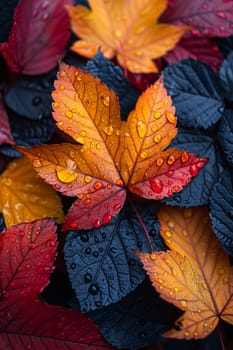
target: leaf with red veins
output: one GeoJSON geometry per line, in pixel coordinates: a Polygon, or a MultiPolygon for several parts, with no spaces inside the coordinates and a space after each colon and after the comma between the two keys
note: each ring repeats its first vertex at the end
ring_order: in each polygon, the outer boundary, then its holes
{"type": "Polygon", "coordinates": [[[160,17],[160,21],[171,24],[180,25],[191,25],[193,28],[192,33],[201,37],[205,36],[209,37],[213,37],[217,36],[224,37],[231,35],[233,35],[233,2],[229,1],[215,0],[216,1],[208,0],[199,0],[186,2],[182,0],[173,0],[167,8],[163,15],[160,17]]]}
{"type": "Polygon", "coordinates": [[[63,225],[62,230],[83,229],[98,228],[106,224],[110,223],[113,217],[120,211],[124,204],[126,199],[126,192],[124,188],[111,184],[107,184],[103,182],[96,182],[96,185],[103,187],[92,196],[83,194],[83,198],[74,202],[66,216],[65,222],[63,225]]]}
{"type": "Polygon", "coordinates": [[[215,43],[211,39],[203,37],[198,37],[191,34],[190,36],[189,34],[182,38],[181,40],[174,50],[170,51],[164,58],[170,63],[180,61],[187,58],[191,58],[200,60],[208,64],[216,71],[218,71],[223,59],[223,55],[222,54],[215,43]]]}
{"type": "MultiPolygon", "coordinates": [[[[0,297],[1,301],[0,306],[0,314],[7,307],[9,300],[17,300],[24,296],[26,297],[35,298],[48,283],[49,276],[53,268],[53,264],[57,245],[55,231],[56,233],[56,227],[52,218],[13,226],[0,235],[0,297]]],[[[0,317],[0,324],[5,321],[0,317]]]]}
{"type": "Polygon", "coordinates": [[[155,161],[144,173],[144,179],[135,183],[131,182],[129,186],[130,191],[144,198],[159,200],[166,197],[171,197],[173,193],[181,191],[185,185],[189,183],[192,177],[196,176],[201,168],[205,165],[208,160],[205,158],[200,158],[193,154],[177,149],[170,149],[159,154],[158,155],[155,161]]]}
{"type": "Polygon", "coordinates": [[[13,138],[12,137],[7,113],[4,106],[3,99],[0,95],[0,120],[1,124],[0,133],[0,144],[6,143],[9,144],[15,144],[15,142],[13,138]]]}
{"type": "Polygon", "coordinates": [[[22,73],[32,75],[46,73],[56,66],[59,58],[64,56],[66,45],[70,36],[69,27],[69,18],[64,6],[73,4],[73,0],[59,0],[55,1],[41,0],[21,0],[15,10],[13,23],[8,42],[0,43],[0,49],[10,69],[17,73],[22,73]]]}

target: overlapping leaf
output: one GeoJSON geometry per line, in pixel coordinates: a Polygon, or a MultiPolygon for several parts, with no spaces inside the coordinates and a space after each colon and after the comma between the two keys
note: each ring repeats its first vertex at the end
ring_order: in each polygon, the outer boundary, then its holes
{"type": "Polygon", "coordinates": [[[163,207],[159,214],[159,218],[161,225],[161,234],[170,250],[166,252],[154,252],[151,254],[136,252],[142,262],[151,280],[153,285],[163,298],[186,312],[177,320],[173,329],[165,333],[165,336],[172,337],[180,339],[203,338],[210,334],[216,327],[220,318],[232,324],[233,324],[233,288],[232,284],[233,270],[229,262],[229,257],[223,250],[220,244],[212,231],[207,209],[206,207],[190,208],[185,209],[173,207],[163,207]]]}
{"type": "Polygon", "coordinates": [[[96,326],[89,320],[78,312],[65,309],[61,307],[51,306],[45,304],[37,299],[39,294],[49,281],[49,276],[52,270],[57,246],[54,221],[46,219],[41,221],[34,222],[11,227],[8,231],[4,231],[0,236],[0,280],[0,349],[30,349],[37,350],[56,349],[60,350],[69,349],[71,350],[76,349],[84,350],[88,348],[98,350],[103,350],[112,349],[102,339],[96,326]]]}
{"type": "Polygon", "coordinates": [[[119,0],[112,0],[108,1],[100,0],[97,1],[89,0],[90,9],[82,6],[71,7],[67,7],[71,18],[71,27],[74,32],[81,40],[74,43],[71,49],[80,54],[90,58],[94,56],[100,47],[104,55],[109,58],[116,57],[120,65],[132,72],[139,73],[157,72],[157,68],[152,59],[160,57],[173,48],[182,36],[190,27],[188,26],[183,26],[170,25],[158,23],[158,19],[165,9],[167,4],[166,0],[155,0],[151,1],[147,0],[132,0],[123,2],[119,0]]]}
{"type": "Polygon", "coordinates": [[[34,167],[45,180],[55,186],[60,191],[70,196],[76,195],[79,199],[72,206],[66,219],[65,229],[98,227],[111,221],[112,217],[116,215],[124,204],[126,196],[126,187],[132,192],[142,197],[152,199],[161,199],[181,190],[199,170],[206,163],[206,159],[197,157],[193,154],[175,149],[165,150],[177,133],[174,109],[161,80],[146,90],[138,100],[135,109],[129,115],[127,122],[121,122],[120,118],[119,103],[115,94],[98,79],[73,67],[62,65],[59,78],[55,83],[56,89],[53,94],[54,117],[58,127],[83,146],[70,144],[37,146],[30,149],[17,148],[30,158],[34,167]]]}
{"type": "Polygon", "coordinates": [[[65,48],[70,35],[69,30],[69,19],[64,8],[65,4],[73,5],[73,0],[60,0],[51,2],[43,0],[21,0],[15,10],[13,24],[8,42],[0,43],[0,49],[9,66],[12,71],[19,73],[29,74],[29,75],[46,73],[57,65],[57,60],[65,54],[65,48]]]}
{"type": "Polygon", "coordinates": [[[56,218],[57,222],[61,223],[64,218],[61,201],[59,197],[52,187],[40,179],[28,160],[25,157],[11,162],[5,171],[0,175],[0,210],[3,214],[7,228],[17,223],[27,222],[48,217],[52,217],[56,218]]]}

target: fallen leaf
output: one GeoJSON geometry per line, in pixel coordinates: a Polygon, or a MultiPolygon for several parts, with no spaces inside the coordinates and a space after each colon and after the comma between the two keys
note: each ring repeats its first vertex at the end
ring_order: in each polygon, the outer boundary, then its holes
{"type": "Polygon", "coordinates": [[[151,1],[147,0],[127,0],[129,1],[113,0],[108,1],[100,0],[89,0],[90,9],[83,6],[67,6],[68,11],[71,19],[71,27],[73,31],[81,40],[76,41],[71,48],[71,49],[79,54],[89,58],[93,57],[97,52],[99,48],[106,57],[111,58],[116,57],[120,65],[132,72],[139,73],[157,72],[158,69],[153,59],[163,56],[166,52],[174,48],[176,44],[182,36],[191,26],[184,26],[168,25],[157,21],[166,8],[167,4],[167,0],[155,0],[151,1]]]}
{"type": "Polygon", "coordinates": [[[162,298],[186,312],[175,322],[175,327],[164,334],[167,337],[182,339],[182,338],[189,339],[193,338],[198,339],[203,338],[213,332],[217,325],[220,318],[227,322],[233,324],[233,287],[232,282],[233,274],[233,270],[229,262],[229,258],[222,248],[212,230],[207,207],[196,207],[184,208],[169,207],[163,206],[158,215],[161,225],[161,234],[170,250],[166,252],[153,252],[150,254],[146,253],[136,252],[149,276],[154,287],[160,294],[162,298]]]}
{"type": "Polygon", "coordinates": [[[0,210],[3,214],[5,222],[7,227],[23,222],[27,222],[48,217],[52,217],[56,219],[58,223],[63,222],[64,218],[61,201],[55,190],[41,179],[40,179],[28,160],[26,157],[14,160],[9,164],[7,168],[0,176],[0,210]]]}
{"type": "Polygon", "coordinates": [[[0,43],[0,50],[11,70],[17,73],[22,73],[32,75],[45,73],[49,71],[57,65],[59,57],[63,57],[68,39],[70,35],[69,28],[69,20],[64,5],[72,5],[74,0],[59,0],[55,1],[39,0],[21,0],[15,10],[13,23],[8,42],[0,43]]]}
{"type": "Polygon", "coordinates": [[[52,219],[46,219],[11,227],[11,228],[0,235],[0,349],[18,349],[37,350],[56,349],[61,350],[68,349],[73,350],[77,349],[84,350],[88,349],[97,350],[102,350],[113,349],[101,337],[98,329],[91,320],[77,311],[70,310],[60,307],[47,305],[38,299],[38,295],[49,282],[49,276],[53,269],[53,264],[55,257],[57,245],[56,238],[56,228],[52,219]]]}
{"type": "Polygon", "coordinates": [[[126,198],[126,189],[142,197],[152,199],[160,199],[171,196],[175,192],[182,190],[183,186],[189,182],[192,176],[196,176],[207,160],[177,149],[165,150],[177,133],[175,111],[170,98],[167,94],[161,79],[144,92],[137,102],[135,110],[130,113],[127,122],[121,122],[120,118],[119,103],[114,92],[91,74],[63,64],[58,76],[53,94],[54,101],[53,105],[54,111],[53,115],[58,127],[82,145],[65,144],[36,146],[28,149],[16,147],[21,151],[32,161],[33,166],[44,179],[65,195],[78,197],[71,207],[65,223],[65,228],[97,228],[110,222],[123,206],[126,198]]]}

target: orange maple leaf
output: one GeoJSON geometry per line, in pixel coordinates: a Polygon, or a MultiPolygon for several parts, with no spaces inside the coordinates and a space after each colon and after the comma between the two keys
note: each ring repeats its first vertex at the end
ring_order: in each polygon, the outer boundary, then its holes
{"type": "Polygon", "coordinates": [[[87,228],[98,227],[111,221],[112,217],[116,215],[125,203],[127,189],[139,196],[150,199],[161,199],[181,190],[199,170],[203,167],[207,160],[177,149],[164,150],[170,143],[177,133],[175,111],[161,79],[146,90],[138,100],[135,110],[130,113],[127,122],[121,122],[119,102],[114,92],[91,74],[63,64],[55,85],[56,89],[53,93],[53,105],[54,111],[53,115],[58,127],[82,145],[74,144],[46,145],[35,146],[28,149],[17,147],[31,160],[34,167],[42,177],[65,195],[78,197],[70,209],[63,228],[87,228]]]}
{"type": "Polygon", "coordinates": [[[168,51],[173,49],[184,33],[192,27],[185,26],[176,26],[157,22],[159,18],[166,8],[167,4],[167,0],[129,0],[125,1],[119,0],[89,0],[90,9],[82,6],[66,6],[68,10],[71,20],[71,27],[73,31],[81,40],[76,41],[71,48],[71,49],[79,54],[89,58],[95,56],[100,46],[103,54],[110,59],[115,56],[120,65],[135,73],[143,73],[156,72],[159,70],[153,60],[162,56],[168,51]]]}
{"type": "Polygon", "coordinates": [[[207,207],[188,208],[164,207],[163,206],[158,214],[161,225],[161,234],[170,250],[165,252],[154,252],[150,254],[146,253],[136,252],[149,276],[155,289],[159,292],[162,298],[186,312],[176,321],[175,328],[165,333],[165,337],[190,339],[194,338],[198,339],[206,337],[216,328],[220,318],[232,324],[233,324],[233,269],[230,265],[228,256],[224,251],[212,230],[207,207]]]}
{"type": "Polygon", "coordinates": [[[13,225],[45,218],[51,217],[55,218],[58,223],[64,222],[64,217],[61,200],[56,192],[53,188],[42,180],[35,171],[26,157],[12,161],[4,172],[0,176],[0,211],[3,215],[7,229],[8,228],[13,225]]]}

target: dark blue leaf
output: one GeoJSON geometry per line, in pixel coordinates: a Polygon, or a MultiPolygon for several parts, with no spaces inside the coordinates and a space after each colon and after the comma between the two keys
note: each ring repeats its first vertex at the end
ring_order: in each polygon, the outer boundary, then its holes
{"type": "Polygon", "coordinates": [[[120,349],[125,348],[132,350],[141,349],[145,346],[165,341],[165,339],[160,336],[169,329],[168,324],[173,319],[177,319],[181,314],[181,312],[171,305],[162,300],[148,281],[147,278],[137,289],[117,303],[89,313],[88,317],[92,318],[99,328],[102,334],[110,344],[120,349]]]}
{"type": "Polygon", "coordinates": [[[199,133],[188,130],[179,129],[178,134],[169,147],[174,147],[194,153],[200,157],[208,158],[206,165],[202,168],[197,176],[193,178],[189,184],[185,186],[181,192],[174,194],[171,198],[167,198],[162,201],[165,203],[171,205],[182,207],[205,205],[209,204],[209,198],[214,184],[217,182],[219,175],[222,171],[222,167],[219,159],[220,157],[218,147],[214,139],[200,132],[199,133]]]}
{"type": "Polygon", "coordinates": [[[16,113],[25,117],[35,120],[39,120],[46,116],[50,114],[52,110],[51,107],[52,100],[51,93],[53,89],[53,84],[56,77],[56,69],[47,74],[33,77],[27,76],[21,76],[15,80],[13,84],[8,90],[4,97],[6,105],[12,110],[16,113]]]}
{"type": "Polygon", "coordinates": [[[233,81],[233,52],[231,52],[223,62],[220,68],[219,75],[219,76],[222,81],[224,89],[224,95],[225,99],[229,101],[233,101],[233,91],[232,87],[233,81]]]}
{"type": "Polygon", "coordinates": [[[50,116],[45,117],[39,121],[33,120],[19,116],[11,112],[10,111],[10,116],[9,120],[12,132],[12,135],[17,145],[30,146],[38,144],[47,143],[51,138],[54,132],[55,128],[55,124],[50,116]]]}
{"type": "Polygon", "coordinates": [[[1,146],[0,144],[0,153],[6,156],[14,158],[17,157],[21,157],[21,153],[13,148],[11,145],[6,144],[2,144],[1,146]]]}
{"type": "Polygon", "coordinates": [[[192,59],[187,59],[180,62],[169,65],[164,71],[165,85],[172,100],[176,108],[176,114],[180,125],[189,128],[198,128],[207,129],[216,123],[221,117],[224,110],[224,103],[222,99],[222,87],[220,79],[211,68],[210,66],[200,61],[196,61],[192,59]]]}
{"type": "Polygon", "coordinates": [[[210,199],[210,216],[214,233],[215,233],[227,253],[233,256],[233,179],[232,170],[225,170],[220,176],[219,180],[213,188],[210,199]]]}
{"type": "Polygon", "coordinates": [[[18,0],[1,0],[0,3],[0,42],[4,42],[8,41],[8,37],[12,26],[13,20],[14,9],[18,3],[20,1],[18,0]]]}
{"type": "Polygon", "coordinates": [[[233,36],[228,36],[230,37],[218,37],[214,38],[214,40],[225,57],[232,51],[233,51],[233,36]]]}
{"type": "Polygon", "coordinates": [[[6,228],[4,220],[3,216],[0,212],[0,234],[3,230],[7,229],[6,228]]]}
{"type": "Polygon", "coordinates": [[[227,109],[225,109],[225,112],[221,120],[218,131],[218,139],[226,158],[229,163],[233,165],[233,110],[227,109]]]}
{"type": "Polygon", "coordinates": [[[123,120],[126,120],[129,113],[134,107],[137,100],[140,94],[138,90],[136,90],[124,76],[121,69],[117,66],[116,66],[109,60],[102,55],[100,50],[95,57],[87,62],[85,70],[90,72],[97,77],[106,84],[107,84],[109,88],[113,89],[117,96],[118,96],[121,107],[121,115],[123,120]]]}
{"type": "MultiPolygon", "coordinates": [[[[135,255],[132,250],[135,249],[145,251],[149,251],[149,245],[146,237],[139,223],[131,210],[122,210],[120,215],[114,218],[111,223],[97,230],[84,231],[81,233],[78,231],[71,231],[67,237],[64,249],[65,258],[70,280],[80,304],[82,312],[87,312],[110,304],[116,302],[133,290],[145,279],[145,273],[141,264],[135,255]]],[[[160,237],[158,222],[154,214],[148,213],[147,209],[141,209],[140,214],[149,232],[151,239],[154,243],[154,249],[159,250],[165,246],[160,237]]]]}

